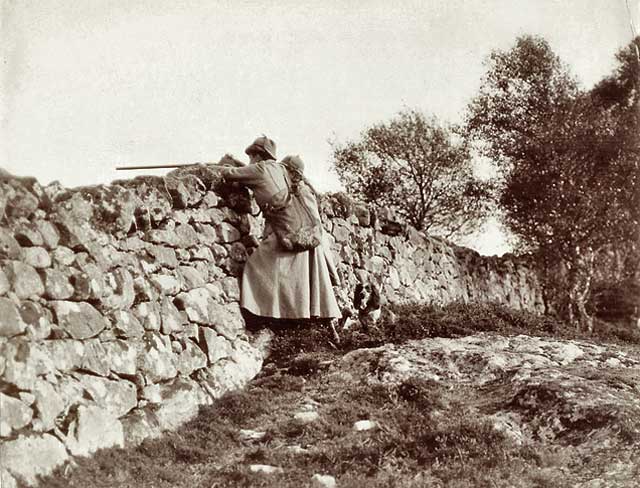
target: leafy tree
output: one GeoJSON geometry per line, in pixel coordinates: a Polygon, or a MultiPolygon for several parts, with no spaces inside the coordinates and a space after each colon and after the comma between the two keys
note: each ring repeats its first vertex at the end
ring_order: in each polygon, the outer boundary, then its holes
{"type": "Polygon", "coordinates": [[[406,109],[387,122],[375,124],[363,131],[359,140],[342,144],[332,141],[333,155],[333,166],[346,190],[355,198],[381,208],[386,207],[394,209],[417,229],[446,237],[456,237],[468,234],[476,230],[488,214],[492,197],[492,187],[490,183],[475,178],[468,148],[463,139],[456,135],[452,128],[440,125],[434,118],[429,118],[416,110],[406,109]]]}
{"type": "Polygon", "coordinates": [[[617,246],[630,242],[637,233],[639,220],[637,85],[638,67],[627,54],[629,47],[618,56],[620,65],[614,74],[589,92],[580,91],[565,66],[542,38],[527,36],[519,39],[510,51],[493,53],[478,96],[470,103],[466,127],[469,135],[483,142],[486,153],[496,161],[503,174],[504,184],[500,199],[507,226],[519,239],[521,250],[536,251],[547,271],[547,285],[553,285],[551,292],[564,291],[565,299],[560,310],[568,319],[591,328],[592,322],[584,307],[589,294],[595,256],[607,246],[617,246]]]}

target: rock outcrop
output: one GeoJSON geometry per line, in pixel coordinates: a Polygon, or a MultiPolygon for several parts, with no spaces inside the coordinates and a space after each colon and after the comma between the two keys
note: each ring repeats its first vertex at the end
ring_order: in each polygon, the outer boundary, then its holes
{"type": "MultiPolygon", "coordinates": [[[[65,189],[54,183],[43,188],[35,179],[0,174],[0,461],[3,486],[12,476],[32,483],[71,456],[88,455],[103,447],[130,445],[179,425],[197,413],[197,408],[246,383],[260,371],[265,348],[245,331],[239,308],[239,282],[244,262],[259,243],[264,223],[248,191],[235,187],[224,187],[203,168],[176,171],[166,177],[141,177],[104,186],[65,189]]],[[[540,285],[531,263],[511,257],[485,258],[473,252],[421,234],[400,222],[391,214],[353,205],[339,194],[322,197],[322,213],[343,284],[336,292],[343,306],[348,306],[357,281],[376,281],[388,302],[411,301],[442,303],[458,300],[499,301],[518,308],[543,311],[540,285]]]]}

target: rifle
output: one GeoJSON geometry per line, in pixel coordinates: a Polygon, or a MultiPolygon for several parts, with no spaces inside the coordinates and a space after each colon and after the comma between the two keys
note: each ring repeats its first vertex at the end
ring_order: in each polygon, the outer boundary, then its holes
{"type": "Polygon", "coordinates": [[[246,164],[227,153],[218,163],[202,163],[198,162],[194,163],[184,163],[176,164],[156,165],[122,166],[114,168],[117,170],[135,170],[158,169],[176,168],[183,167],[195,166],[203,164],[207,166],[216,166],[220,165],[225,166],[229,166],[242,167],[246,164]]]}
{"type": "Polygon", "coordinates": [[[195,166],[199,164],[207,164],[205,163],[183,163],[179,164],[156,165],[124,166],[114,168],[117,170],[132,170],[153,169],[177,168],[182,167],[195,166]]]}

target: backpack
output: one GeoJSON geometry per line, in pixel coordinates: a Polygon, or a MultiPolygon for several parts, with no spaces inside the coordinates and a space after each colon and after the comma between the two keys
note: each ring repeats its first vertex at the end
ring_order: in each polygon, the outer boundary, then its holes
{"type": "Polygon", "coordinates": [[[279,244],[281,248],[287,251],[298,252],[311,250],[319,246],[322,240],[323,229],[320,220],[316,218],[313,212],[305,201],[299,190],[292,193],[287,177],[285,179],[287,185],[286,196],[283,200],[282,195],[275,195],[273,201],[265,206],[264,211],[266,215],[272,214],[273,215],[286,209],[293,213],[297,216],[297,220],[302,223],[297,229],[288,224],[274,230],[279,244]]]}

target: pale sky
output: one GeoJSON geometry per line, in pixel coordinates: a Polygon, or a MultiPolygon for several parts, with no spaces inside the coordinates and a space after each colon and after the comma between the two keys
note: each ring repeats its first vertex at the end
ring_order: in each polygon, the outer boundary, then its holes
{"type": "MultiPolygon", "coordinates": [[[[117,165],[182,163],[218,160],[226,151],[242,157],[244,148],[262,132],[277,141],[279,157],[299,153],[306,162],[308,175],[321,191],[339,189],[337,176],[329,171],[330,137],[342,141],[355,137],[368,125],[389,118],[404,107],[417,108],[451,122],[460,122],[465,106],[477,90],[484,70],[482,62],[493,48],[508,49],[520,34],[542,35],[587,89],[613,69],[615,52],[632,39],[625,0],[393,0],[341,0],[219,1],[207,0],[0,0],[2,47],[0,166],[15,174],[35,176],[44,184],[56,179],[68,187],[107,182],[124,176],[113,169],[117,165]]],[[[506,246],[499,235],[489,232],[476,240],[474,248],[502,253],[506,246]]],[[[628,0],[637,24],[638,0],[628,0]]]]}

